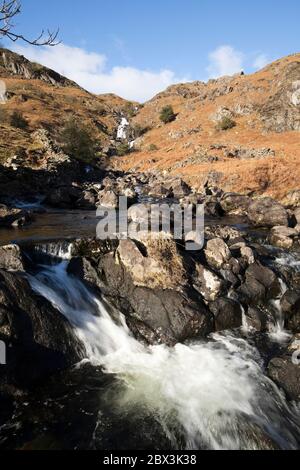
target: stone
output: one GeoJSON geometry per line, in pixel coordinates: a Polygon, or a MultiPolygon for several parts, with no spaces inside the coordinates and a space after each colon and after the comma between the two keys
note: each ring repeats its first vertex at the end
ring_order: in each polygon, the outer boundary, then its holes
{"type": "Polygon", "coordinates": [[[287,328],[295,333],[300,333],[300,292],[293,290],[287,290],[282,297],[280,302],[282,310],[285,315],[287,328]]]}
{"type": "Polygon", "coordinates": [[[85,191],[83,191],[83,192],[79,199],[77,200],[76,205],[79,208],[84,209],[88,209],[92,210],[96,208],[96,197],[94,193],[94,192],[87,190],[85,191]]]}
{"type": "Polygon", "coordinates": [[[293,245],[293,238],[297,236],[297,232],[298,231],[293,228],[291,228],[283,226],[276,226],[271,229],[270,239],[270,243],[273,245],[283,249],[290,249],[293,245]]]}
{"type": "Polygon", "coordinates": [[[219,269],[223,268],[225,264],[229,261],[231,257],[231,253],[226,243],[220,238],[216,238],[208,241],[206,247],[204,251],[207,262],[210,266],[214,268],[219,269]]]}
{"type": "Polygon", "coordinates": [[[18,274],[0,270],[0,298],[1,310],[5,309],[9,326],[4,333],[5,339],[11,346],[8,351],[7,368],[3,371],[9,384],[13,383],[23,388],[28,388],[46,378],[51,374],[76,364],[85,356],[85,349],[78,339],[68,320],[45,299],[34,292],[25,278],[18,274]]]}
{"type": "Polygon", "coordinates": [[[220,331],[238,328],[242,326],[242,310],[240,304],[234,300],[227,298],[219,298],[214,302],[209,305],[209,307],[214,316],[215,320],[215,330],[220,331]]]}
{"type": "Polygon", "coordinates": [[[104,190],[99,193],[99,199],[97,204],[98,208],[99,206],[107,208],[118,208],[119,204],[119,200],[117,195],[114,191],[110,190],[104,190]]]}
{"type": "Polygon", "coordinates": [[[290,400],[300,401],[300,369],[299,364],[294,364],[292,360],[291,356],[273,358],[270,362],[268,366],[268,373],[271,379],[280,387],[284,390],[290,400]]]}
{"type": "Polygon", "coordinates": [[[22,253],[18,245],[9,245],[0,247],[0,269],[1,269],[13,272],[24,272],[25,270],[24,265],[24,261],[22,253]]]}
{"type": "Polygon", "coordinates": [[[246,215],[247,213],[250,202],[250,198],[248,196],[234,193],[225,193],[222,198],[220,204],[223,210],[226,214],[233,215],[246,215]]]}
{"type": "Polygon", "coordinates": [[[207,302],[215,301],[216,299],[221,293],[224,287],[224,283],[222,279],[221,279],[214,273],[203,266],[197,263],[196,266],[196,270],[195,274],[193,278],[194,283],[193,286],[203,297],[207,302]]]}
{"type": "Polygon", "coordinates": [[[251,223],[256,226],[274,227],[275,226],[288,226],[288,215],[286,209],[278,202],[268,197],[264,198],[256,199],[250,203],[248,210],[248,217],[251,223]]]}

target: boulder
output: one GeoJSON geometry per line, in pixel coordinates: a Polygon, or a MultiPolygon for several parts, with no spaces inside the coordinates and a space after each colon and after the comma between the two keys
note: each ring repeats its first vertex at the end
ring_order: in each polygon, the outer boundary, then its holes
{"type": "Polygon", "coordinates": [[[269,197],[264,198],[256,199],[250,203],[248,210],[248,217],[251,223],[256,226],[274,227],[275,226],[288,226],[288,215],[286,210],[280,203],[269,197]]]}
{"type": "Polygon", "coordinates": [[[253,279],[257,281],[264,287],[266,291],[266,295],[268,299],[273,299],[280,298],[282,294],[282,288],[278,276],[270,269],[262,265],[261,263],[257,261],[248,268],[246,272],[246,279],[253,279]]]}
{"type": "Polygon", "coordinates": [[[14,208],[9,208],[5,205],[0,204],[0,227],[15,227],[23,225],[31,221],[30,215],[29,213],[23,210],[14,208]]]}
{"type": "Polygon", "coordinates": [[[250,198],[248,196],[234,193],[229,193],[225,194],[224,194],[222,198],[220,203],[223,210],[226,214],[233,215],[246,215],[247,213],[250,202],[250,198]]]}
{"type": "Polygon", "coordinates": [[[45,299],[33,292],[27,280],[18,274],[0,271],[0,298],[1,310],[6,312],[7,326],[4,331],[5,338],[11,345],[8,351],[7,365],[4,370],[7,382],[12,383],[24,388],[29,388],[55,372],[75,364],[83,358],[85,353],[83,345],[79,341],[68,320],[45,299]]]}
{"type": "Polygon", "coordinates": [[[24,266],[24,261],[22,253],[18,245],[9,245],[0,247],[0,269],[11,271],[17,271],[21,272],[25,271],[24,266]]]}
{"type": "Polygon", "coordinates": [[[96,197],[94,192],[87,190],[85,190],[77,201],[75,206],[81,209],[88,209],[92,210],[96,208],[96,197]]]}
{"type": "Polygon", "coordinates": [[[132,240],[121,240],[116,253],[118,261],[124,266],[128,274],[130,275],[135,286],[151,288],[178,289],[181,285],[185,283],[184,278],[184,274],[183,261],[180,255],[178,254],[176,245],[173,239],[161,235],[153,240],[149,238],[145,238],[138,244],[132,240]]]}
{"type": "Polygon", "coordinates": [[[273,358],[270,362],[268,366],[268,373],[271,379],[280,387],[284,390],[290,400],[300,401],[300,369],[299,364],[293,363],[291,356],[284,356],[282,357],[273,358]]]}
{"type": "Polygon", "coordinates": [[[205,251],[205,255],[207,263],[212,267],[216,269],[221,269],[227,264],[231,257],[231,253],[226,243],[220,238],[216,238],[214,239],[208,240],[205,251]]]}
{"type": "Polygon", "coordinates": [[[286,321],[286,325],[288,329],[296,333],[300,333],[300,292],[293,290],[287,290],[282,297],[280,302],[282,310],[285,315],[286,321]]]}
{"type": "MultiPolygon", "coordinates": [[[[173,345],[184,340],[198,336],[205,336],[212,331],[212,316],[199,295],[195,291],[180,284],[181,268],[180,264],[175,269],[171,260],[167,268],[169,258],[163,249],[156,254],[156,258],[150,264],[150,273],[147,272],[148,261],[145,251],[141,252],[138,247],[128,243],[121,242],[117,252],[109,253],[100,258],[97,270],[102,291],[107,301],[125,315],[128,326],[137,338],[142,340],[149,344],[162,344],[173,345]],[[135,262],[141,265],[140,269],[136,267],[135,262]],[[163,264],[159,265],[161,255],[163,264]],[[160,272],[156,269],[161,266],[160,272]],[[151,271],[153,265],[155,271],[151,271]]],[[[148,244],[147,249],[150,254],[151,250],[148,244]]]]}
{"type": "Polygon", "coordinates": [[[44,202],[49,205],[54,207],[69,208],[75,207],[76,204],[79,198],[81,197],[82,193],[81,189],[75,186],[62,186],[54,189],[48,194],[44,202]]]}
{"type": "Polygon", "coordinates": [[[114,191],[110,190],[104,190],[99,193],[99,197],[97,205],[98,206],[104,207],[110,209],[118,208],[119,204],[119,200],[117,195],[114,191]]]}
{"type": "Polygon", "coordinates": [[[238,328],[242,326],[242,309],[239,303],[234,300],[227,298],[219,298],[214,302],[209,305],[209,307],[214,316],[215,322],[215,327],[216,331],[221,331],[231,329],[238,328]]]}
{"type": "Polygon", "coordinates": [[[283,249],[290,249],[293,245],[294,241],[292,240],[298,235],[296,229],[283,226],[276,226],[272,228],[270,236],[270,243],[273,245],[283,249]]]}
{"type": "Polygon", "coordinates": [[[194,283],[193,286],[203,297],[207,302],[215,301],[216,299],[221,293],[224,287],[224,281],[221,279],[214,273],[208,269],[201,265],[197,263],[196,266],[195,274],[193,278],[194,283]]]}
{"type": "Polygon", "coordinates": [[[267,331],[268,319],[265,313],[261,310],[257,308],[253,307],[249,307],[246,314],[245,313],[246,317],[247,326],[256,331],[263,332],[267,331]]]}

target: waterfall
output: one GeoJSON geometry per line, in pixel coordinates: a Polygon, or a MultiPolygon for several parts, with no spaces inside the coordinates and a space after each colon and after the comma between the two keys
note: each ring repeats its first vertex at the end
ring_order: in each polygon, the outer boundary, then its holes
{"type": "Polygon", "coordinates": [[[117,139],[120,140],[125,140],[127,139],[127,135],[126,131],[129,125],[129,124],[128,120],[124,117],[123,117],[117,131],[117,139]]]}
{"type": "Polygon", "coordinates": [[[163,345],[147,347],[138,342],[131,334],[122,315],[119,324],[115,323],[107,312],[104,302],[87,289],[78,279],[66,273],[68,262],[65,258],[58,264],[45,266],[35,275],[28,275],[32,288],[45,297],[69,319],[86,348],[87,359],[94,365],[102,366],[107,374],[116,374],[125,385],[125,392],[118,399],[121,414],[122,404],[132,408],[134,414],[136,403],[143,403],[171,434],[175,422],[184,435],[186,449],[256,449],[264,446],[263,442],[272,442],[277,447],[284,449],[296,449],[300,433],[299,410],[288,404],[273,382],[264,375],[262,361],[256,348],[243,339],[230,332],[223,334],[214,334],[209,341],[195,341],[189,344],[179,344],[172,349],[163,345]]]}

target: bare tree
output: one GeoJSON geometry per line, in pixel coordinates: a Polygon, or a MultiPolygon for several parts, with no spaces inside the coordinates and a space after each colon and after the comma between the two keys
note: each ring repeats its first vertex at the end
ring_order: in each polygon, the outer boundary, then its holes
{"type": "Polygon", "coordinates": [[[21,12],[21,4],[20,0],[0,0],[0,38],[5,37],[9,38],[13,42],[20,40],[32,45],[37,46],[46,46],[44,45],[53,46],[59,44],[58,37],[59,30],[52,32],[48,30],[45,32],[43,29],[37,38],[31,40],[16,32],[15,32],[15,27],[14,20],[21,12]]]}

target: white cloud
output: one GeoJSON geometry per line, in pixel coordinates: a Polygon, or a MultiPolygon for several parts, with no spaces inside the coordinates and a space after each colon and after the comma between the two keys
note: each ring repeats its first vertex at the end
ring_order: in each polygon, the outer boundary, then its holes
{"type": "Polygon", "coordinates": [[[22,54],[31,60],[42,64],[64,75],[89,91],[97,94],[104,93],[114,93],[127,99],[143,102],[153,97],[154,95],[163,90],[171,84],[187,80],[184,78],[178,78],[173,71],[167,69],[159,71],[153,71],[143,70],[132,67],[115,66],[109,69],[107,66],[107,59],[106,55],[85,51],[87,50],[61,44],[52,48],[36,48],[32,46],[17,46],[14,48],[15,52],[22,54]]]}
{"type": "Polygon", "coordinates": [[[209,54],[210,65],[206,68],[210,78],[215,78],[226,75],[232,75],[241,72],[243,69],[244,59],[245,57],[243,53],[239,51],[228,45],[222,45],[215,50],[209,54]]]}
{"type": "Polygon", "coordinates": [[[253,63],[253,67],[256,69],[261,69],[263,68],[270,62],[268,58],[265,54],[259,54],[255,59],[253,63]]]}

